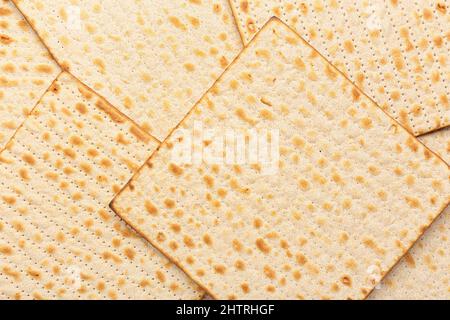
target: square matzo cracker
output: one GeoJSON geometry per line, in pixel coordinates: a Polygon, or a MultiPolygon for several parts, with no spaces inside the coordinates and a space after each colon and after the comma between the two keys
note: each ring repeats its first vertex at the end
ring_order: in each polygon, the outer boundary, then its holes
{"type": "Polygon", "coordinates": [[[67,73],[62,73],[0,155],[0,292],[3,297],[14,299],[185,299],[198,298],[201,294],[191,280],[132,230],[107,207],[114,195],[157,146],[156,141],[67,73]]]}
{"type": "Polygon", "coordinates": [[[242,43],[227,0],[154,0],[150,1],[92,0],[75,1],[71,0],[20,0],[15,2],[33,26],[63,68],[69,71],[84,83],[89,86],[159,140],[163,140],[180,121],[218,77],[242,48],[242,43]]]}
{"type": "MultiPolygon", "coordinates": [[[[262,299],[320,298],[355,299],[365,298],[379,281],[405,253],[448,204],[450,187],[448,166],[387,115],[293,31],[275,17],[248,46],[175,131],[110,205],[115,211],[175,262],[215,298],[262,299]],[[229,137],[231,132],[249,132],[240,144],[248,145],[246,161],[228,161],[233,146],[237,155],[238,143],[211,156],[210,150],[224,135],[229,137]],[[259,132],[258,155],[266,137],[266,145],[278,142],[279,159],[274,167],[267,166],[270,162],[248,160],[256,156],[250,147],[255,131],[259,132]],[[178,158],[183,148],[195,151],[191,162],[188,157],[178,158]],[[198,160],[199,148],[203,148],[203,162],[198,160]],[[188,140],[197,141],[193,146],[184,146],[188,140]],[[225,154],[226,161],[220,164],[220,157],[225,154]]],[[[277,154],[273,153],[270,159],[277,159],[277,154]]]]}
{"type": "Polygon", "coordinates": [[[249,42],[254,35],[269,18],[275,15],[292,27],[323,55],[350,78],[354,83],[371,97],[385,110],[411,132],[417,135],[432,131],[450,125],[450,89],[448,85],[450,78],[449,52],[450,48],[450,32],[448,27],[450,22],[449,1],[423,0],[416,1],[400,0],[366,1],[334,0],[329,1],[317,0],[298,1],[286,0],[231,0],[232,7],[245,43],[249,42]]]}

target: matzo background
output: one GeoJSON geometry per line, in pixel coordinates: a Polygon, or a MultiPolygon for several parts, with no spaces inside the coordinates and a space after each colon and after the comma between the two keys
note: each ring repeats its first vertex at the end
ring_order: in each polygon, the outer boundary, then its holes
{"type": "Polygon", "coordinates": [[[188,300],[401,299],[450,300],[449,213],[447,208],[450,198],[449,156],[450,4],[447,0],[394,1],[186,0],[125,1],[121,0],[0,0],[0,300],[188,300]]]}

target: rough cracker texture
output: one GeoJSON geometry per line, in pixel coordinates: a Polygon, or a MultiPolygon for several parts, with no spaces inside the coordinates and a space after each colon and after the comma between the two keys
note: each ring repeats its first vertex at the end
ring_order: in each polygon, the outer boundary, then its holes
{"type": "MultiPolygon", "coordinates": [[[[432,226],[427,230],[425,234],[414,246],[393,270],[373,292],[370,296],[371,299],[416,299],[423,300],[435,299],[450,300],[450,208],[447,208],[444,212],[432,226]]],[[[421,141],[435,151],[448,163],[450,163],[450,129],[443,129],[443,130],[421,137],[421,141]]]]}
{"type": "Polygon", "coordinates": [[[182,119],[223,71],[242,48],[240,37],[232,15],[228,0],[154,0],[150,1],[94,0],[77,1],[63,0],[14,1],[32,24],[61,65],[144,128],[149,133],[162,141],[182,119]]]}
{"type": "Polygon", "coordinates": [[[60,72],[59,68],[37,36],[11,1],[7,0],[0,0],[0,150],[3,148],[26,117],[60,72]]]}
{"type": "MultiPolygon", "coordinates": [[[[428,150],[359,91],[280,20],[274,19],[268,24],[204,97],[178,129],[161,147],[112,203],[111,207],[179,265],[215,298],[233,299],[350,298],[356,299],[365,298],[379,280],[402,256],[449,203],[450,190],[448,166],[428,150]],[[257,165],[178,165],[172,162],[172,151],[184,137],[179,134],[183,128],[191,132],[196,121],[221,133],[229,129],[238,130],[273,128],[280,130],[280,152],[279,173],[265,176],[257,165]]],[[[204,136],[203,145],[209,145],[212,139],[204,136]]]]}
{"type": "Polygon", "coordinates": [[[200,294],[195,285],[177,268],[134,232],[108,208],[108,202],[152,151],[156,148],[157,143],[104,101],[99,98],[69,75],[64,72],[51,87],[0,156],[0,267],[0,295],[13,299],[165,299],[198,298],[200,294]]]}
{"type": "Polygon", "coordinates": [[[302,1],[282,0],[230,0],[244,41],[248,42],[265,22],[272,16],[277,16],[294,28],[314,47],[343,72],[361,89],[371,97],[385,110],[411,132],[418,135],[450,125],[450,90],[449,86],[450,76],[449,52],[450,48],[450,32],[447,27],[450,22],[450,1],[446,0],[389,0],[377,1],[355,0],[333,0],[329,1],[315,0],[302,1]]]}

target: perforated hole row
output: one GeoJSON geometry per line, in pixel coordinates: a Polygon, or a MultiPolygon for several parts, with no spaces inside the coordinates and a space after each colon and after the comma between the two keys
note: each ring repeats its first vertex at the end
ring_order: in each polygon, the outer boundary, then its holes
{"type": "MultiPolygon", "coordinates": [[[[95,234],[93,230],[84,230],[89,234],[95,239],[101,242],[105,247],[121,256],[124,254],[115,248],[109,244],[103,239],[101,239],[95,234]]],[[[60,188],[52,182],[47,179],[35,169],[37,175],[38,175],[50,186],[51,186],[57,190],[60,190],[60,195],[65,194],[68,200],[73,196],[65,190],[60,188]]],[[[110,229],[114,235],[114,231],[109,224],[105,224],[104,222],[100,220],[98,216],[91,213],[87,210],[83,210],[84,213],[94,219],[106,228],[110,229]]],[[[115,269],[116,273],[121,275],[129,281],[135,284],[138,288],[138,284],[128,277],[125,273],[121,273],[118,267],[113,265],[109,262],[111,268],[115,269]]],[[[137,263],[134,267],[125,256],[121,261],[131,265],[131,267],[140,268],[142,273],[147,274],[137,263]]],[[[35,150],[30,149],[23,145],[20,146],[24,147],[28,152],[31,152],[35,156],[39,158],[40,162],[45,163],[43,159],[36,155],[35,150]]],[[[69,180],[69,186],[74,187],[77,192],[82,193],[82,190],[76,184],[69,180]]],[[[89,196],[91,201],[87,202],[93,202],[97,204],[101,208],[105,207],[99,201],[90,195],[89,196]]],[[[74,219],[72,224],[80,227],[84,225],[79,219],[74,219]]],[[[141,250],[133,246],[136,251],[142,256],[146,256],[141,250]]],[[[61,204],[58,209],[64,215],[64,208],[61,204]]],[[[38,137],[33,134],[34,133],[28,132],[35,137],[34,141],[41,141],[38,137]]],[[[123,221],[116,219],[121,222],[122,226],[126,227],[129,231],[129,227],[123,223],[123,221]]],[[[100,259],[102,259],[97,252],[91,252],[100,259]]],[[[85,249],[90,250],[84,243],[80,243],[85,249]]],[[[151,294],[150,293],[147,288],[144,288],[144,290],[147,294],[151,294]]],[[[50,171],[58,170],[55,166],[50,171]]],[[[56,206],[56,202],[52,203],[57,207],[56,206]]],[[[161,286],[165,286],[162,283],[161,286]]],[[[84,202],[85,200],[80,201],[84,202]]],[[[114,218],[117,216],[113,216],[114,218]]]]}
{"type": "MultiPolygon", "coordinates": [[[[18,184],[19,180],[24,186],[26,190],[31,190],[33,193],[46,200],[47,204],[51,205],[53,208],[61,213],[61,217],[65,217],[66,222],[69,216],[65,208],[61,205],[58,206],[56,202],[49,198],[49,195],[43,193],[36,189],[28,182],[24,180],[15,173],[14,179],[18,184]]],[[[59,226],[57,227],[61,230],[65,230],[62,224],[58,223],[48,215],[42,212],[42,210],[36,205],[30,202],[30,200],[25,198],[22,200],[28,203],[27,207],[31,207],[43,217],[47,219],[51,225],[59,226]]],[[[117,285],[112,283],[107,279],[102,277],[92,268],[88,267],[88,265],[77,257],[65,249],[65,246],[57,246],[58,250],[62,250],[66,252],[68,256],[76,257],[80,264],[83,265],[98,276],[112,287],[117,285]]],[[[70,238],[90,253],[91,251],[82,241],[78,240],[72,235],[70,238]]],[[[28,226],[32,226],[40,231],[38,226],[33,223],[28,216],[21,215],[22,219],[28,222],[28,226]]],[[[44,232],[41,233],[51,242],[54,242],[49,235],[44,232]]],[[[45,181],[45,179],[33,166],[33,169],[39,177],[45,181]]],[[[73,224],[81,228],[84,225],[78,221],[73,224]]],[[[104,265],[104,260],[99,257],[99,266],[104,265]]],[[[11,154],[18,163],[22,161],[17,158],[16,154],[11,154]]],[[[38,248],[36,252],[45,252],[46,248],[38,248]]],[[[67,269],[57,261],[55,261],[63,270],[67,269]]],[[[2,186],[10,188],[2,180],[2,186]]],[[[31,151],[22,145],[19,145],[24,148],[29,152],[31,151]]],[[[10,208],[11,212],[16,212],[11,206],[10,208]]],[[[65,232],[65,236],[72,234],[69,232],[65,232]]],[[[86,283],[90,288],[93,284],[86,283]]],[[[49,183],[52,187],[56,188],[56,186],[49,183]]],[[[119,273],[118,269],[114,270],[119,273]]],[[[101,296],[103,294],[99,292],[101,296]]]]}

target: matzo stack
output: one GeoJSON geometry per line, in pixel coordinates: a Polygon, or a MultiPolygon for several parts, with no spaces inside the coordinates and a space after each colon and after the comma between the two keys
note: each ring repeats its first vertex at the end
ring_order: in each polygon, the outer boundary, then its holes
{"type": "Polygon", "coordinates": [[[230,0],[244,41],[248,42],[265,22],[272,16],[276,15],[299,32],[307,41],[337,67],[393,117],[414,134],[418,135],[450,125],[450,90],[448,84],[450,80],[449,44],[450,2],[446,0],[421,0],[417,1],[399,0],[370,1],[364,0],[333,0],[329,1],[315,0],[302,1],[280,0],[230,0]]]}
{"type": "Polygon", "coordinates": [[[196,286],[178,269],[133,231],[108,208],[108,202],[157,145],[155,141],[104,101],[64,72],[52,86],[1,154],[0,171],[0,209],[0,293],[8,298],[35,299],[165,299],[198,298],[200,294],[196,286]]]}
{"type": "MultiPolygon", "coordinates": [[[[425,234],[414,246],[394,269],[388,275],[370,296],[371,299],[441,299],[450,300],[450,208],[447,208],[444,212],[431,227],[427,230],[425,234]]],[[[421,141],[441,156],[448,163],[450,163],[450,129],[443,129],[443,130],[420,137],[421,141]]]]}
{"type": "Polygon", "coordinates": [[[26,117],[60,72],[59,68],[53,60],[45,47],[12,2],[8,0],[0,0],[0,150],[3,148],[26,117]]]}
{"type": "Polygon", "coordinates": [[[61,65],[84,83],[93,89],[159,140],[164,139],[208,89],[243,47],[227,0],[154,0],[150,1],[92,0],[77,1],[69,0],[29,0],[15,2],[32,24],[61,65]]]}
{"type": "Polygon", "coordinates": [[[277,19],[272,19],[202,99],[196,107],[112,203],[111,207],[137,230],[170,257],[215,298],[261,299],[320,298],[365,298],[379,279],[395,264],[447,205],[450,191],[448,166],[420,143],[365,96],[294,32],[277,19]],[[229,130],[244,131],[271,128],[278,129],[280,157],[277,174],[266,175],[258,163],[247,165],[187,164],[174,163],[172,151],[188,138],[185,134],[188,130],[201,145],[210,146],[214,138],[200,135],[199,122],[207,129],[215,129],[218,137],[229,130]]]}

